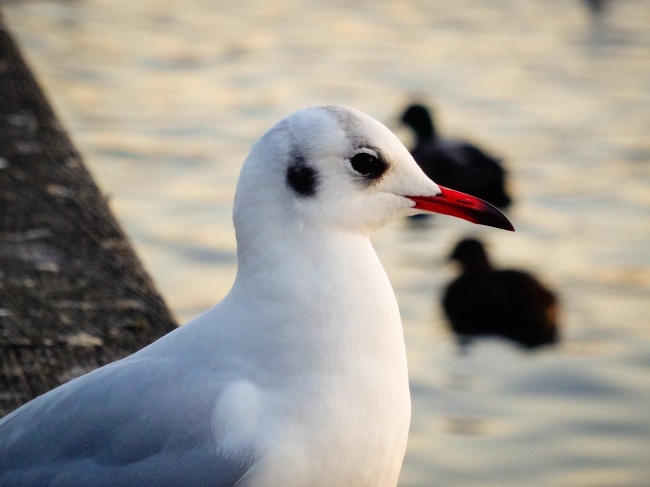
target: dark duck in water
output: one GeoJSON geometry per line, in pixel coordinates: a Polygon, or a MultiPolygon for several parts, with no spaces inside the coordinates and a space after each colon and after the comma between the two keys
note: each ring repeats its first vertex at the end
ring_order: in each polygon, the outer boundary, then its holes
{"type": "Polygon", "coordinates": [[[401,116],[401,121],[414,132],[416,142],[410,151],[415,160],[429,178],[447,187],[471,194],[488,202],[501,209],[507,208],[512,202],[506,188],[507,174],[499,160],[466,141],[442,138],[438,134],[429,111],[424,105],[414,104],[408,107],[401,116]]]}
{"type": "Polygon", "coordinates": [[[511,340],[526,348],[530,349],[558,342],[557,308],[558,304],[556,296],[529,273],[519,270],[509,269],[497,270],[492,266],[482,243],[474,238],[467,238],[458,243],[449,258],[458,262],[462,270],[461,275],[447,286],[442,302],[444,311],[463,351],[475,337],[486,336],[497,336],[511,340]]]}

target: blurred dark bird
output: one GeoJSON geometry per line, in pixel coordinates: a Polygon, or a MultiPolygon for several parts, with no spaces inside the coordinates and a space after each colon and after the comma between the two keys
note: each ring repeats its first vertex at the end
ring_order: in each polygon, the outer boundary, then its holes
{"type": "Polygon", "coordinates": [[[496,336],[509,339],[528,349],[555,343],[558,339],[558,301],[554,293],[545,287],[529,273],[519,270],[509,269],[497,270],[491,264],[483,244],[478,240],[469,238],[459,241],[448,259],[458,261],[462,270],[461,275],[446,287],[442,303],[445,313],[463,351],[475,337],[486,336],[496,336]]]}
{"type": "Polygon", "coordinates": [[[487,154],[482,150],[466,141],[442,138],[438,134],[429,111],[424,105],[412,104],[402,114],[401,121],[413,131],[416,139],[415,145],[410,151],[415,160],[429,178],[447,187],[471,194],[488,202],[501,209],[507,208],[512,203],[506,189],[506,172],[502,166],[501,161],[487,154]]]}
{"type": "Polygon", "coordinates": [[[590,13],[593,17],[597,18],[602,17],[605,13],[607,6],[608,0],[583,0],[590,13]]]}

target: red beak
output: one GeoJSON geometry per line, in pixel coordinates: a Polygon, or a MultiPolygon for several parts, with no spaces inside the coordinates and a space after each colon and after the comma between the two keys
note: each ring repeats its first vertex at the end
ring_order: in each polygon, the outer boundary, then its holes
{"type": "Polygon", "coordinates": [[[514,231],[514,227],[505,215],[495,207],[489,203],[473,196],[447,188],[440,186],[441,193],[438,196],[408,196],[408,198],[415,202],[415,208],[456,217],[475,223],[498,228],[510,231],[514,231]]]}

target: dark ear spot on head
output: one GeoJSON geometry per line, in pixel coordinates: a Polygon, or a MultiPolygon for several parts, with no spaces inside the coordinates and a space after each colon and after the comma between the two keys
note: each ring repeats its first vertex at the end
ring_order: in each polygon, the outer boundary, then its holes
{"type": "Polygon", "coordinates": [[[286,175],[286,180],[290,187],[300,196],[313,196],[316,192],[318,181],[318,174],[312,167],[308,166],[302,156],[297,156],[287,168],[286,175]]]}

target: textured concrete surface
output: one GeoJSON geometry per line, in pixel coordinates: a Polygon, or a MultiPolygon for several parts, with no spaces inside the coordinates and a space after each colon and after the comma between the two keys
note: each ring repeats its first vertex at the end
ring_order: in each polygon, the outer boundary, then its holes
{"type": "Polygon", "coordinates": [[[61,125],[7,29],[0,11],[0,417],[31,399],[81,374],[130,354],[175,328],[175,321],[109,208],[106,200],[88,172],[65,130],[61,125]]]}

